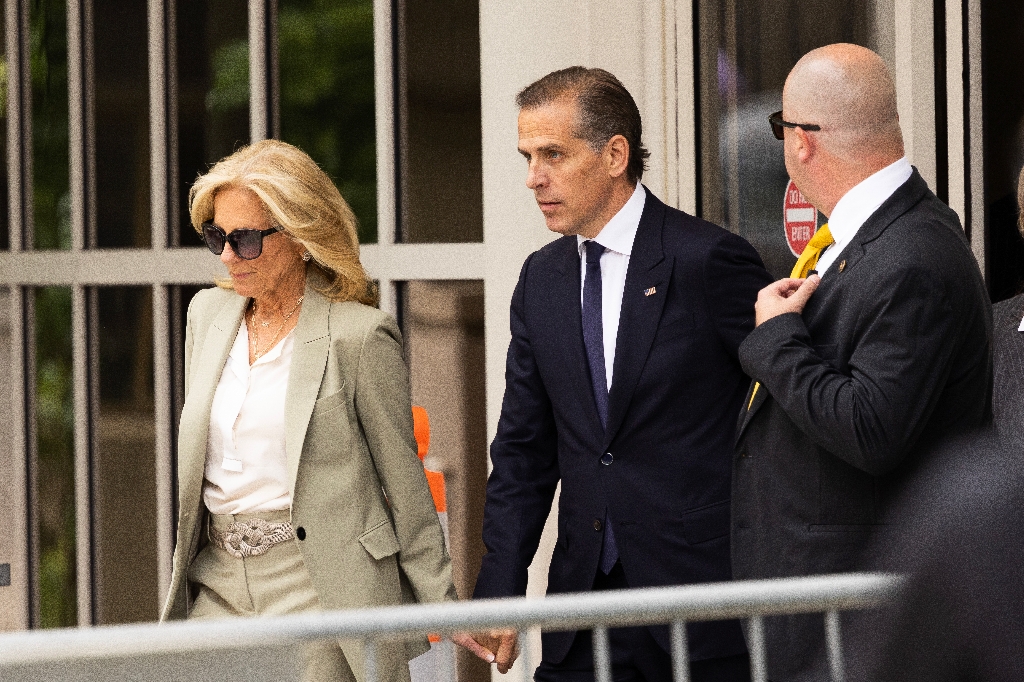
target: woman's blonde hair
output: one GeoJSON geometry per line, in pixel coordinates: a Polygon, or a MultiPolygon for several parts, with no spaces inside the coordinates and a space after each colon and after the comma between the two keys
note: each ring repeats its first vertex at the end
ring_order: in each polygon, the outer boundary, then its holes
{"type": "MultiPolygon", "coordinates": [[[[192,226],[201,233],[203,222],[213,219],[215,195],[226,188],[246,188],[257,195],[267,209],[272,223],[281,226],[289,236],[304,247],[312,256],[308,266],[319,270],[328,283],[319,292],[332,301],[355,301],[375,306],[378,299],[375,284],[367,275],[360,261],[355,215],[332,181],[307,154],[294,146],[277,140],[264,140],[242,148],[221,160],[193,184],[188,197],[192,226]]],[[[229,280],[216,282],[220,287],[234,288],[229,280]]]]}

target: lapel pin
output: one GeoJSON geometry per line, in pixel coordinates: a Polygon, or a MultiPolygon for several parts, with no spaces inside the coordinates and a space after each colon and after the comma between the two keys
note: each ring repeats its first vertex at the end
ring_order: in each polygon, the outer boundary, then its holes
{"type": "Polygon", "coordinates": [[[839,263],[838,272],[843,272],[846,266],[846,260],[842,260],[840,264],[839,263]]]}
{"type": "Polygon", "coordinates": [[[656,293],[656,287],[651,287],[643,291],[645,296],[650,296],[656,293]]]}

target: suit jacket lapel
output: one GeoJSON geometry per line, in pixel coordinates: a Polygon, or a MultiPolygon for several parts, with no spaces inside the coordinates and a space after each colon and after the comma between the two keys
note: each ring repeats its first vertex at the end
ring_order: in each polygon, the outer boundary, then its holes
{"type": "Polygon", "coordinates": [[[580,259],[577,238],[572,237],[564,239],[564,251],[557,260],[558,265],[550,275],[552,279],[546,289],[550,291],[553,309],[552,320],[558,320],[563,329],[557,336],[565,362],[570,394],[589,397],[580,401],[585,416],[591,422],[587,429],[595,433],[601,433],[600,420],[593,397],[593,391],[585,351],[582,328],[581,283],[580,259]]]}
{"type": "MultiPolygon", "coordinates": [[[[864,256],[867,245],[883,234],[885,229],[918,203],[928,190],[926,183],[915,167],[910,178],[901,186],[871,215],[859,229],[850,243],[837,258],[837,262],[846,262],[841,274],[837,268],[829,268],[827,275],[808,303],[803,313],[804,319],[808,321],[813,319],[825,299],[838,284],[841,277],[846,278],[864,256]]],[[[763,385],[755,395],[752,404],[749,390],[738,420],[736,440],[737,444],[754,416],[767,400],[768,392],[763,385]]]]}
{"type": "Polygon", "coordinates": [[[662,233],[666,207],[647,190],[646,202],[631,252],[623,294],[619,326],[617,332],[612,384],[609,396],[609,411],[605,442],[606,446],[613,439],[622,422],[650,351],[657,331],[667,295],[668,285],[674,261],[665,258],[662,243],[662,233]]]}
{"type": "Polygon", "coordinates": [[[319,393],[330,348],[329,315],[331,303],[314,289],[322,281],[311,270],[307,280],[303,304],[295,330],[295,339],[285,403],[285,424],[286,452],[290,494],[294,500],[297,473],[302,450],[312,412],[319,393]]]}
{"type": "Polygon", "coordinates": [[[227,299],[215,316],[203,339],[201,347],[193,348],[193,368],[188,399],[183,409],[181,420],[179,448],[179,481],[183,487],[180,497],[183,508],[189,509],[198,508],[204,475],[212,401],[230,350],[236,338],[243,313],[250,299],[236,295],[227,299]]]}

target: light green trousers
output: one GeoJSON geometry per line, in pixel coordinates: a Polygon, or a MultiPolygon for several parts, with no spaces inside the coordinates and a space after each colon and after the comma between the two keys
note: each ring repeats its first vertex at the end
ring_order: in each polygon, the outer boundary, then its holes
{"type": "MultiPolygon", "coordinates": [[[[197,586],[198,592],[189,615],[189,619],[207,619],[277,615],[317,610],[321,607],[296,540],[275,544],[264,555],[239,559],[210,542],[200,552],[189,567],[189,580],[197,586]]],[[[337,641],[329,640],[306,645],[306,666],[302,679],[309,682],[355,682],[355,677],[337,641]]],[[[287,522],[290,513],[286,510],[255,515],[209,515],[211,526],[225,534],[230,523],[259,517],[269,522],[287,522]]]]}

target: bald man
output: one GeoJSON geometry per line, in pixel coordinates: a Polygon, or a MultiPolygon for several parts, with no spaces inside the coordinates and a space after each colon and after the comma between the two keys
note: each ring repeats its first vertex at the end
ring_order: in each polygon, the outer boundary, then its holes
{"type": "MultiPolygon", "coordinates": [[[[792,275],[761,290],[756,305],[756,327],[739,348],[740,365],[754,381],[742,407],[733,470],[732,519],[732,573],[736,579],[784,577],[883,568],[868,549],[887,526],[899,521],[888,514],[889,501],[937,440],[975,429],[990,420],[992,383],[991,314],[984,285],[957,215],[937,198],[905,157],[892,77],[878,55],[862,47],[842,44],[816,49],[802,58],[788,76],[783,93],[783,111],[771,117],[773,131],[782,141],[787,172],[808,200],[829,218],[800,258],[792,275]]],[[[774,682],[827,679],[821,615],[767,619],[769,678],[774,682]]]]}

